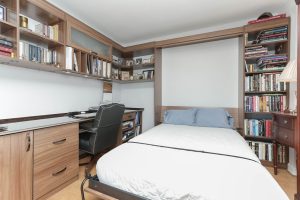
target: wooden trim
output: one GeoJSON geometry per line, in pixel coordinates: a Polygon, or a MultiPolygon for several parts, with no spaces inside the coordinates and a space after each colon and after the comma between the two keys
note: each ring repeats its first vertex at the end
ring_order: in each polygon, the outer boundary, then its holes
{"type": "MultiPolygon", "coordinates": [[[[296,121],[296,125],[295,138],[294,142],[296,153],[296,160],[297,178],[297,192],[295,195],[295,200],[300,200],[300,157],[299,159],[300,153],[300,134],[299,130],[300,124],[300,117],[297,117],[296,121]]],[[[297,113],[300,113],[300,100],[299,96],[300,80],[300,69],[299,71],[300,65],[300,26],[298,26],[297,35],[297,40],[298,38],[297,45],[297,69],[298,67],[297,74],[297,101],[296,101],[298,106],[297,107],[297,113]]],[[[300,8],[299,4],[300,0],[297,0],[296,2],[298,6],[297,7],[298,13],[298,24],[300,21],[300,8]]]]}
{"type": "Polygon", "coordinates": [[[103,193],[101,193],[93,189],[89,188],[85,188],[84,191],[88,193],[92,194],[92,195],[104,200],[119,200],[115,198],[114,198],[103,193]]]}
{"type": "Polygon", "coordinates": [[[181,45],[185,45],[197,43],[213,41],[232,38],[242,36],[244,32],[244,28],[242,27],[236,27],[238,28],[233,28],[216,31],[205,33],[188,36],[172,39],[164,40],[156,42],[156,43],[155,47],[160,48],[172,47],[181,45]]]}
{"type": "Polygon", "coordinates": [[[125,47],[123,47],[123,51],[126,52],[124,53],[129,52],[141,50],[154,48],[156,47],[156,43],[154,42],[150,42],[148,43],[144,43],[136,45],[125,47]]]}
{"type": "Polygon", "coordinates": [[[155,75],[154,90],[154,99],[155,121],[155,125],[159,124],[160,120],[161,113],[162,99],[162,49],[160,48],[156,48],[155,51],[155,70],[154,77],[155,75]]]}
{"type": "Polygon", "coordinates": [[[40,115],[34,116],[22,117],[16,118],[4,119],[0,119],[0,124],[14,123],[18,122],[34,120],[45,119],[50,118],[61,117],[66,115],[68,113],[60,113],[56,114],[40,115]]]}

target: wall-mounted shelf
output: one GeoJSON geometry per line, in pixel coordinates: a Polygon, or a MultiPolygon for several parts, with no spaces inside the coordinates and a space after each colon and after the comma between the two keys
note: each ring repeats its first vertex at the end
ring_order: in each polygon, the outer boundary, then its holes
{"type": "Polygon", "coordinates": [[[111,80],[114,82],[122,84],[138,83],[155,82],[154,81],[154,79],[150,80],[111,80]]]}

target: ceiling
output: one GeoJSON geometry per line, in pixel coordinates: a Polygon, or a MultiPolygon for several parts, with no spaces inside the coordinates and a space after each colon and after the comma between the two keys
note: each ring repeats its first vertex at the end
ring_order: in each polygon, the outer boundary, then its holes
{"type": "Polygon", "coordinates": [[[241,22],[246,23],[248,19],[255,18],[264,12],[281,10],[289,0],[84,0],[47,0],[58,7],[89,25],[98,31],[124,46],[150,41],[154,41],[158,38],[164,37],[167,38],[171,35],[184,33],[235,22],[241,22]]]}

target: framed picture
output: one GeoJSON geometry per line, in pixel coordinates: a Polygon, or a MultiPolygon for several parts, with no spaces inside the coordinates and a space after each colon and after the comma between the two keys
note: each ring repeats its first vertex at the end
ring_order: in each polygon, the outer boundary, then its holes
{"type": "Polygon", "coordinates": [[[126,66],[132,66],[133,64],[133,60],[126,60],[126,66]]]}
{"type": "Polygon", "coordinates": [[[138,58],[135,60],[135,64],[138,64],[136,65],[142,64],[142,58],[138,58]]]}
{"type": "Polygon", "coordinates": [[[126,71],[122,71],[121,74],[121,80],[129,80],[129,75],[130,77],[129,72],[126,71]]]}
{"type": "Polygon", "coordinates": [[[144,70],[143,73],[144,79],[148,80],[152,80],[154,77],[154,70],[144,70]]]}
{"type": "Polygon", "coordinates": [[[0,6],[0,20],[6,20],[6,7],[5,7],[1,5],[0,6]]]}

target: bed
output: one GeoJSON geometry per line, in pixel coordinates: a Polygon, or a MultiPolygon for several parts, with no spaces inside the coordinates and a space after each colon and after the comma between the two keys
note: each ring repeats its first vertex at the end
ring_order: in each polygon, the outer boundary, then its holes
{"type": "Polygon", "coordinates": [[[105,199],[144,200],[150,199],[157,200],[161,199],[164,200],[178,199],[183,200],[236,200],[263,200],[267,199],[278,200],[288,200],[287,196],[278,184],[264,167],[263,167],[258,159],[248,146],[245,140],[235,130],[226,128],[202,127],[183,125],[165,124],[161,124],[149,130],[141,135],[118,147],[101,157],[96,164],[97,174],[89,183],[89,190],[101,197],[105,199]]]}

